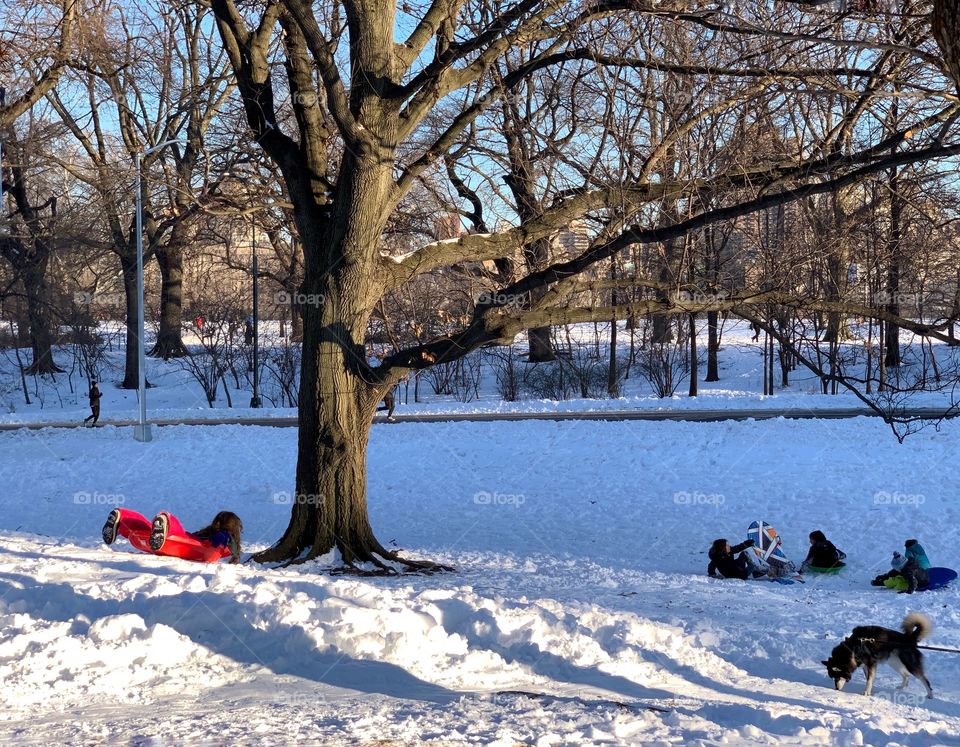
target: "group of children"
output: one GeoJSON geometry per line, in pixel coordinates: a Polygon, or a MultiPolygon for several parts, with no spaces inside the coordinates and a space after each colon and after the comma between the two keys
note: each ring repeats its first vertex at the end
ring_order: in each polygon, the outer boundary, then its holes
{"type": "MultiPolygon", "coordinates": [[[[761,567],[753,552],[747,551],[755,545],[753,538],[732,547],[726,538],[714,540],[708,553],[710,561],[707,572],[711,577],[742,579],[785,576],[796,573],[801,574],[810,569],[829,571],[842,567],[846,555],[827,539],[822,531],[816,530],[809,534],[810,548],[806,557],[798,568],[791,562],[761,567]]],[[[891,572],[879,575],[871,581],[872,585],[883,586],[887,580],[902,576],[908,587],[900,593],[910,594],[929,583],[927,571],[931,566],[923,548],[916,539],[908,539],[905,543],[905,554],[894,552],[891,572]]]]}

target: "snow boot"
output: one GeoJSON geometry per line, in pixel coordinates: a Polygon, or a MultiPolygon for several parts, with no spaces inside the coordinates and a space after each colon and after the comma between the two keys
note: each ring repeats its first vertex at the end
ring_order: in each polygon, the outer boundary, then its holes
{"type": "Polygon", "coordinates": [[[150,547],[154,552],[158,552],[163,546],[167,538],[169,523],[166,514],[161,513],[156,516],[152,523],[152,529],[149,540],[150,547]]]}
{"type": "Polygon", "coordinates": [[[102,537],[105,544],[110,545],[115,541],[118,531],[118,526],[120,518],[120,513],[118,509],[114,509],[110,513],[102,529],[102,537]]]}

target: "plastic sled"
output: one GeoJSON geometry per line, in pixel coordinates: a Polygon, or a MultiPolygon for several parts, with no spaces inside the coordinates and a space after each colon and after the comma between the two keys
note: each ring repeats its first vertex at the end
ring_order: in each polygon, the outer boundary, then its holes
{"type": "Polygon", "coordinates": [[[838,574],[846,565],[844,562],[839,562],[830,567],[808,566],[806,570],[808,573],[830,575],[838,574]]]}
{"type": "MultiPolygon", "coordinates": [[[[919,592],[939,589],[944,587],[957,578],[959,574],[955,570],[943,567],[932,567],[927,571],[929,578],[929,583],[925,586],[918,587],[917,591],[919,592]]],[[[902,577],[898,576],[893,578],[887,579],[884,583],[885,587],[900,591],[905,591],[908,587],[907,581],[902,577]]]]}
{"type": "Polygon", "coordinates": [[[128,539],[131,545],[141,551],[155,555],[174,557],[195,562],[213,563],[231,555],[230,547],[213,547],[191,537],[168,536],[160,552],[156,552],[151,549],[149,542],[149,532],[131,532],[128,539]]]}
{"type": "Polygon", "coordinates": [[[780,568],[790,566],[791,562],[784,553],[782,547],[782,541],[776,530],[768,523],[760,521],[755,521],[748,527],[747,538],[754,540],[754,545],[751,549],[760,563],[780,568]]]}

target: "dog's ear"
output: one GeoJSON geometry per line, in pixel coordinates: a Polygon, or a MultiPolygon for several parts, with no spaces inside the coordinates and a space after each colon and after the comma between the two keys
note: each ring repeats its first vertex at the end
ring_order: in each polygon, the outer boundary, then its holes
{"type": "Polygon", "coordinates": [[[829,666],[829,661],[827,660],[822,660],[821,663],[826,666],[829,666]]]}

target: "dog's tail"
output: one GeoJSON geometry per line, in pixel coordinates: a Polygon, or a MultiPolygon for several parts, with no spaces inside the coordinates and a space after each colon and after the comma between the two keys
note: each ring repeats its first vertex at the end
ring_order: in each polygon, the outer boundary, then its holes
{"type": "Polygon", "coordinates": [[[928,636],[932,631],[932,624],[928,617],[921,613],[917,612],[912,612],[905,617],[902,623],[902,628],[905,633],[913,637],[918,641],[922,640],[928,636]]]}

